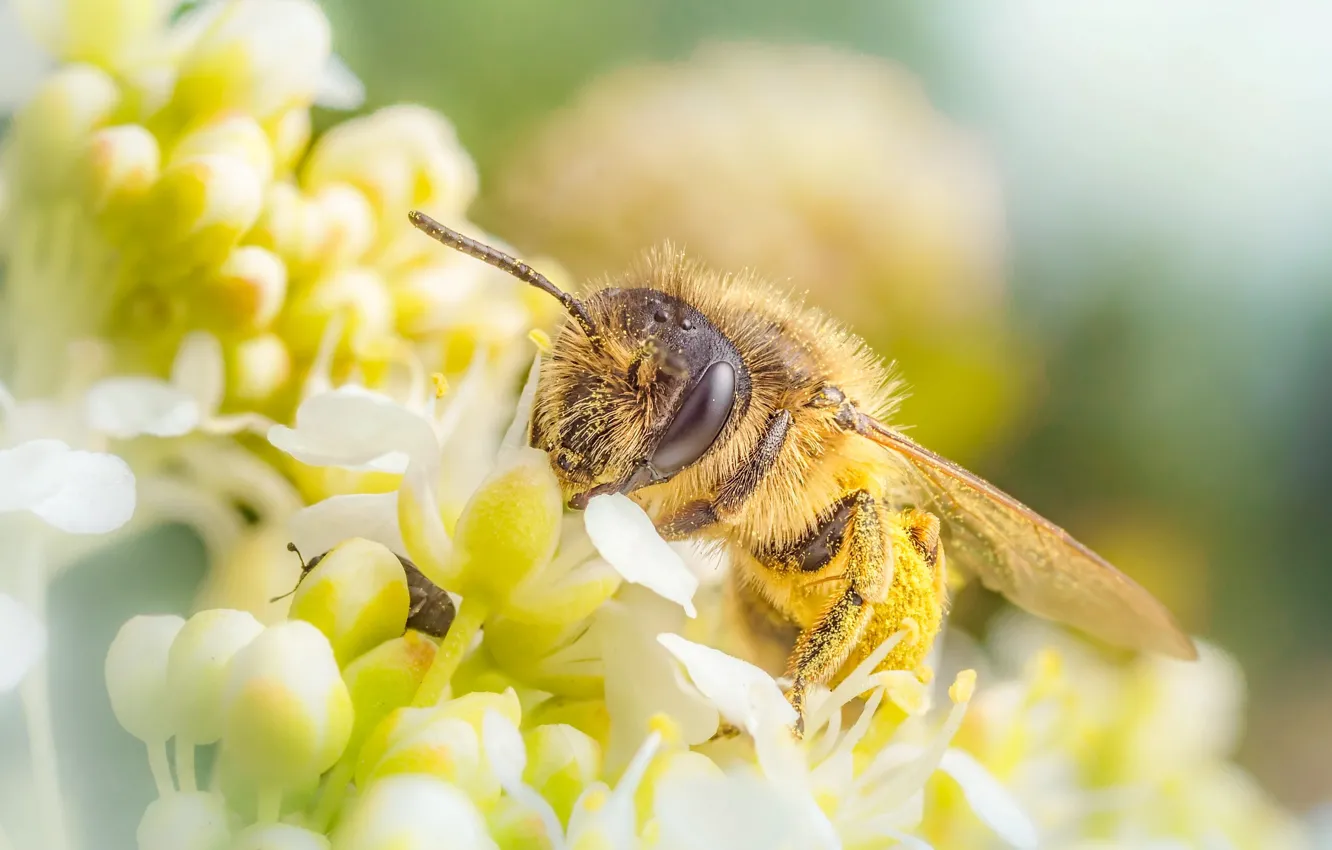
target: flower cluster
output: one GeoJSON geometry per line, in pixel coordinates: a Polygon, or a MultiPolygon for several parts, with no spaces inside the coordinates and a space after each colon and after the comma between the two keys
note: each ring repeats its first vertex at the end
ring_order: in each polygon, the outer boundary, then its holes
{"type": "MultiPolygon", "coordinates": [[[[1271,801],[1253,780],[1231,762],[1241,727],[1243,676],[1236,663],[1218,648],[1202,643],[1197,663],[1142,657],[1127,665],[1111,665],[1051,626],[1024,616],[1014,616],[1001,623],[985,651],[972,647],[967,661],[994,669],[993,683],[980,694],[959,731],[955,743],[1008,787],[1039,826],[1045,847],[1079,847],[1092,840],[1116,846],[1205,846],[1296,850],[1309,846],[1300,825],[1271,801]]],[[[984,826],[965,813],[966,798],[945,783],[932,783],[923,833],[940,846],[993,847],[984,826]]]]}
{"type": "MultiPolygon", "coordinates": [[[[750,664],[689,639],[698,575],[688,548],[662,542],[641,510],[623,495],[594,498],[582,520],[564,515],[558,484],[543,453],[522,446],[526,416],[516,419],[488,474],[455,516],[440,509],[440,436],[458,402],[415,409],[361,387],[347,386],[308,398],[297,412],[295,428],[274,427],[269,440],[307,462],[398,472],[401,484],[394,493],[334,496],[299,513],[292,524],[297,545],[316,553],[292,596],[287,620],[265,627],[247,612],[210,608],[191,617],[139,617],[126,624],[107,655],[107,682],[120,723],[147,744],[160,796],[145,813],[138,833],[141,848],[332,847],[354,850],[395,847],[769,847],[781,836],[801,847],[880,846],[913,839],[928,777],[960,759],[949,747],[973,695],[974,673],[959,674],[943,721],[928,716],[929,694],[913,674],[873,672],[901,635],[888,640],[834,691],[812,696],[803,740],[793,736],[794,713],[775,680],[750,664]],[[410,565],[449,594],[457,613],[441,640],[407,626],[417,606],[434,603],[413,594],[410,565]],[[217,744],[211,790],[200,791],[194,765],[195,747],[217,744]],[[845,730],[844,709],[866,693],[870,698],[845,730]],[[170,774],[167,739],[174,739],[176,778],[170,774]]],[[[1013,846],[1035,846],[1034,829],[1001,786],[979,768],[961,774],[976,812],[1013,846]]],[[[521,407],[527,410],[538,373],[534,365],[521,407]]]]}
{"type": "MultiPolygon", "coordinates": [[[[0,246],[8,271],[4,317],[15,392],[22,396],[44,391],[69,371],[68,341],[97,336],[111,341],[107,369],[115,373],[165,376],[188,334],[206,331],[219,340],[223,377],[205,389],[215,410],[259,411],[284,419],[314,381],[352,377],[362,384],[387,387],[405,372],[438,371],[454,378],[480,360],[499,384],[523,368],[522,337],[552,309],[501,273],[434,247],[411,231],[405,211],[418,207],[459,226],[478,188],[475,168],[445,118],[424,108],[398,105],[341,123],[311,143],[311,108],[317,97],[343,104],[355,99],[354,82],[334,73],[329,24],[314,0],[236,0],[198,4],[169,20],[169,4],[120,0],[109,4],[19,2],[36,40],[60,62],[14,118],[4,158],[6,232],[0,246]]],[[[338,485],[293,470],[305,492],[318,498],[338,485]]],[[[163,407],[161,397],[140,386],[138,395],[122,393],[140,411],[163,407]]]]}

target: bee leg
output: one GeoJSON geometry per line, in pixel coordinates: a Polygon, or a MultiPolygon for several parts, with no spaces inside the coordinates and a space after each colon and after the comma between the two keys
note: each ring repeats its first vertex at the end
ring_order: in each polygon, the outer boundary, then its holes
{"type": "Polygon", "coordinates": [[[684,538],[724,518],[744,504],[775,465],[785,443],[793,421],[793,414],[787,410],[778,410],[771,418],[763,436],[754,450],[747,459],[718,490],[714,499],[692,502],[659,524],[658,531],[667,540],[684,538]]]}
{"type": "Polygon", "coordinates": [[[846,553],[845,572],[847,586],[843,593],[831,601],[811,627],[801,631],[791,655],[788,672],[794,683],[787,697],[797,712],[796,734],[803,734],[805,693],[808,686],[825,682],[835,674],[858,643],[873,614],[874,604],[882,599],[889,584],[889,542],[873,497],[867,492],[861,491],[856,494],[848,521],[843,549],[846,553]]]}

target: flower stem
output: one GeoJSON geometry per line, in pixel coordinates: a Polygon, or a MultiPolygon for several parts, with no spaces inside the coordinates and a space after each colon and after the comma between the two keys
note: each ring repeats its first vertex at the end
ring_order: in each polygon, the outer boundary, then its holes
{"type": "Polygon", "coordinates": [[[185,792],[192,792],[197,790],[197,775],[195,765],[196,748],[192,741],[177,735],[174,742],[174,751],[176,766],[176,774],[181,790],[185,792]]]}
{"type": "Polygon", "coordinates": [[[355,760],[350,753],[345,753],[325,778],[318,803],[310,817],[308,826],[316,832],[325,833],[332,824],[334,818],[341,806],[354,772],[355,760]]]}
{"type": "MultiPolygon", "coordinates": [[[[38,814],[46,832],[46,847],[52,850],[66,850],[70,845],[64,813],[64,806],[58,778],[58,761],[52,719],[47,664],[44,658],[35,664],[20,687],[20,696],[30,744],[32,776],[38,814]]],[[[43,623],[47,623],[46,578],[39,530],[27,528],[18,543],[20,577],[23,600],[43,623]]]]}
{"type": "Polygon", "coordinates": [[[149,763],[159,796],[166,796],[176,791],[172,776],[166,741],[155,741],[146,743],[149,763]]]}
{"type": "Polygon", "coordinates": [[[489,613],[488,607],[477,600],[464,599],[458,607],[456,618],[451,625],[416,693],[412,703],[419,708],[437,704],[489,613]]]}

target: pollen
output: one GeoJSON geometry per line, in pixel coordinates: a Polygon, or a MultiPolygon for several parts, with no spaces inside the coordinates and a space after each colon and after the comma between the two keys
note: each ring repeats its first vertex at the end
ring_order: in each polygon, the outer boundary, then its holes
{"type": "Polygon", "coordinates": [[[449,392],[449,385],[445,376],[439,372],[433,372],[430,376],[436,398],[442,398],[449,392]]]}
{"type": "Polygon", "coordinates": [[[948,692],[951,701],[956,704],[966,703],[970,701],[974,692],[976,683],[976,673],[974,669],[966,669],[959,672],[948,692]]]}
{"type": "Polygon", "coordinates": [[[907,617],[902,620],[900,626],[906,633],[903,639],[903,643],[907,645],[913,645],[917,644],[921,637],[921,628],[915,617],[907,617]]]}

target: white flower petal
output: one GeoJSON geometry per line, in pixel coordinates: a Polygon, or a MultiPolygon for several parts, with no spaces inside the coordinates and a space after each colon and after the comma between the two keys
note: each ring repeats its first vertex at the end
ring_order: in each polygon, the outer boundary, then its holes
{"type": "Polygon", "coordinates": [[[329,56],[319,77],[314,100],[317,105],[328,109],[348,111],[357,109],[364,103],[366,92],[364,84],[339,56],[334,54],[329,56]]]}
{"type": "Polygon", "coordinates": [[[767,850],[778,847],[818,848],[839,846],[818,809],[796,805],[776,786],[752,774],[740,773],[717,777],[667,774],[660,780],[654,799],[654,814],[660,828],[661,846],[664,850],[692,850],[696,848],[726,848],[730,850],[767,850]]]}
{"type": "Polygon", "coordinates": [[[1036,827],[1012,795],[988,770],[969,754],[956,748],[948,748],[940,761],[940,768],[958,783],[974,813],[1002,839],[1011,846],[1019,848],[1035,848],[1040,843],[1036,827]]]}
{"type": "Polygon", "coordinates": [[[773,678],[756,666],[708,646],[692,642],[676,634],[659,634],[657,639],[685,668],[695,685],[729,722],[745,729],[756,738],[763,736],[775,723],[788,727],[796,723],[797,715],[773,678]]]}
{"type": "Polygon", "coordinates": [[[134,477],[127,464],[115,455],[71,450],[65,443],[55,440],[33,440],[0,452],[0,511],[29,510],[53,526],[69,533],[103,533],[116,529],[129,520],[135,505],[134,477]]]}
{"type": "Polygon", "coordinates": [[[386,397],[355,386],[346,386],[308,398],[297,410],[295,428],[277,425],[267,433],[270,443],[304,463],[315,466],[333,466],[359,471],[404,472],[412,458],[430,464],[436,463],[439,450],[434,431],[426,419],[386,397]]]}
{"type": "Polygon", "coordinates": [[[548,837],[558,846],[564,833],[558,817],[549,803],[537,792],[522,781],[527,759],[526,746],[516,726],[497,711],[487,710],[482,720],[482,746],[489,766],[505,792],[518,803],[536,812],[542,821],[548,837]]]}
{"type": "Polygon", "coordinates": [[[539,380],[541,361],[541,355],[539,351],[534,359],[516,405],[514,417],[505,434],[502,444],[502,451],[517,449],[527,445],[530,422],[536,389],[539,380]]]}
{"type": "Polygon", "coordinates": [[[85,402],[91,428],[113,437],[126,439],[142,435],[173,437],[189,433],[201,424],[202,414],[197,399],[166,381],[147,377],[117,377],[99,381],[88,391],[85,402]]]}
{"type": "Polygon", "coordinates": [[[11,596],[0,594],[0,694],[13,690],[20,682],[45,651],[46,641],[45,629],[35,615],[11,596]]]}
{"type": "Polygon", "coordinates": [[[691,598],[699,585],[698,579],[672,547],[660,537],[651,520],[641,507],[622,494],[596,496],[588,504],[585,513],[585,525],[590,538],[598,551],[627,581],[647,587],[662,596],[681,605],[690,618],[697,615],[691,598]]]}
{"type": "Polygon", "coordinates": [[[354,494],[334,496],[297,511],[287,522],[292,543],[309,558],[330,551],[334,546],[350,538],[359,537],[381,543],[397,554],[406,556],[407,550],[399,532],[397,521],[398,495],[397,491],[380,494],[354,494]]]}
{"type": "Polygon", "coordinates": [[[605,754],[606,768],[612,775],[628,763],[650,728],[650,718],[657,713],[667,713],[680,727],[682,740],[691,745],[703,743],[716,732],[719,712],[699,691],[688,683],[669,653],[655,638],[659,633],[683,628],[686,619],[679,607],[641,587],[625,586],[594,614],[593,629],[600,645],[605,681],[605,699],[610,719],[610,731],[605,754]]]}
{"type": "Polygon", "coordinates": [[[201,419],[208,419],[220,408],[225,390],[225,366],[221,345],[217,338],[205,332],[192,332],[184,338],[174,359],[171,374],[171,384],[178,390],[194,399],[201,419]]]}
{"type": "Polygon", "coordinates": [[[523,772],[526,766],[526,749],[522,738],[518,730],[509,720],[493,710],[487,710],[482,719],[482,742],[486,758],[492,771],[503,787],[507,789],[521,784],[523,772]]]}

